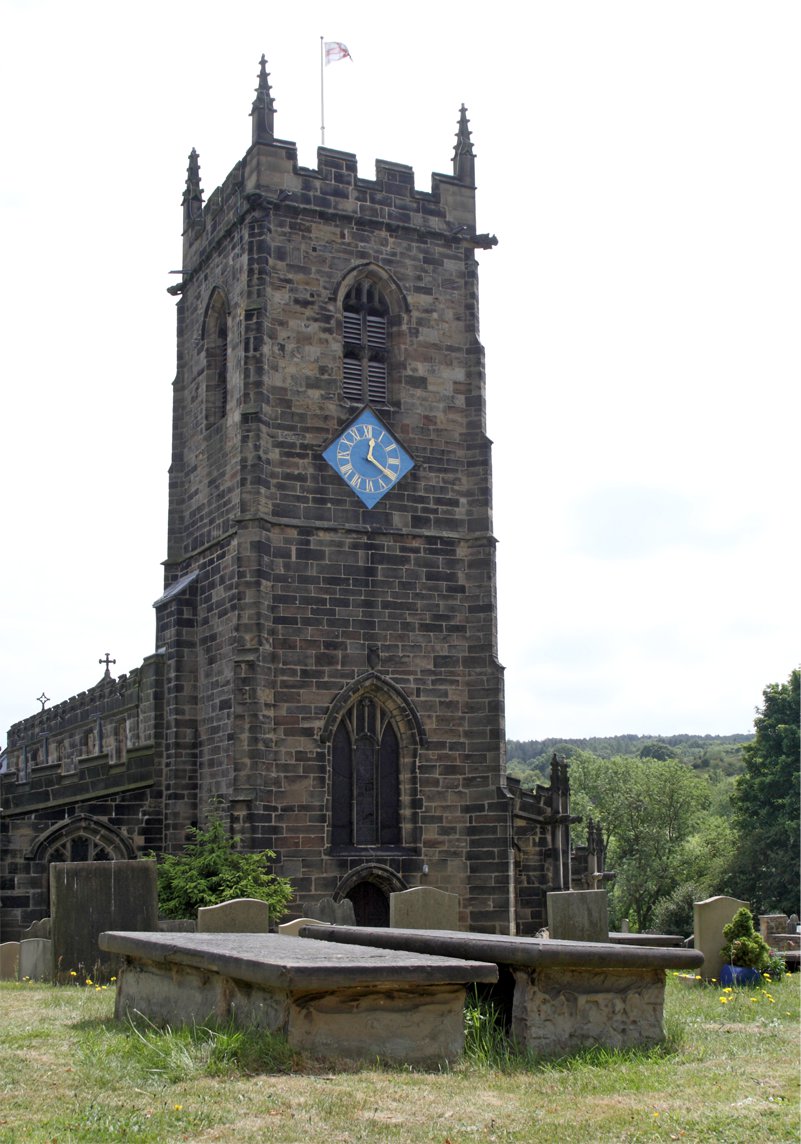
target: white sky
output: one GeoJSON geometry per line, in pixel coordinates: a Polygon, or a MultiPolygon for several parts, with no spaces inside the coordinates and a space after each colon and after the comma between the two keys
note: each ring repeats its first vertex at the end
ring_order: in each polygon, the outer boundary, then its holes
{"type": "Polygon", "coordinates": [[[357,153],[361,175],[373,178],[375,157],[411,164],[426,191],[432,170],[449,172],[459,104],[467,104],[477,159],[479,230],[498,233],[499,247],[479,254],[490,435],[494,441],[501,661],[505,664],[509,737],[748,732],[765,683],[786,679],[799,657],[797,464],[799,423],[797,332],[801,243],[798,129],[800,5],[780,0],[573,0],[523,5],[407,1],[402,5],[286,4],[173,0],[127,6],[81,0],[0,0],[0,46],[3,376],[0,416],[4,480],[0,658],[0,731],[37,710],[41,691],[56,703],[97,682],[106,650],[127,671],[154,649],[153,601],[160,595],[164,559],[175,317],[168,272],[181,266],[181,199],[188,151],[197,147],[207,197],[246,150],[260,53],[268,56],[280,137],[297,141],[302,165],[315,166],[319,134],[319,37],[346,42],[354,58],[326,70],[326,145],[357,153]]]}

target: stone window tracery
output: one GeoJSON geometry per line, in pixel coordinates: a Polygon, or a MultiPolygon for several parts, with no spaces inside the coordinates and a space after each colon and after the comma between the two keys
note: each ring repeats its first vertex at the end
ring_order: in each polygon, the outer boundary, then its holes
{"type": "Polygon", "coordinates": [[[332,801],[331,838],[333,846],[392,846],[401,844],[400,803],[400,745],[398,735],[390,715],[376,697],[368,694],[360,697],[345,711],[337,726],[332,739],[332,801]]]}

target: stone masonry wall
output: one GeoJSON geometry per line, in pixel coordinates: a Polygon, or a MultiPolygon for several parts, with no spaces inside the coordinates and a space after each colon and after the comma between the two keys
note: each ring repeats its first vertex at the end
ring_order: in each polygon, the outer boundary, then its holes
{"type": "Polygon", "coordinates": [[[90,690],[14,725],[8,733],[9,771],[0,778],[0,931],[3,940],[16,940],[25,928],[48,913],[48,862],[76,857],[129,858],[146,851],[163,849],[162,755],[163,725],[163,660],[156,655],[148,657],[141,667],[117,679],[106,678],[90,690]]]}
{"type": "MultiPolygon", "coordinates": [[[[196,572],[196,649],[185,665],[195,676],[199,813],[211,795],[225,798],[251,846],[273,846],[304,901],[334,893],[346,873],[375,861],[416,882],[425,862],[431,883],[460,894],[466,919],[479,929],[510,927],[510,804],[503,783],[502,677],[496,654],[490,451],[485,433],[483,355],[477,336],[477,268],[471,238],[474,226],[474,190],[447,176],[435,176],[431,193],[416,191],[410,168],[379,163],[375,180],[359,179],[354,156],[320,149],[318,171],[299,169],[293,144],[255,144],[205,206],[202,222],[187,228],[179,322],[169,548],[164,588],[196,572]],[[368,653],[379,661],[378,675],[406,694],[418,713],[427,738],[404,781],[415,802],[404,807],[404,846],[384,853],[332,854],[328,835],[329,759],[320,733],[332,704],[368,667],[368,653]],[[382,275],[393,307],[390,400],[376,409],[416,461],[415,468],[373,510],[366,510],[320,456],[333,436],[360,406],[341,399],[341,298],[350,274],[369,265],[382,275]],[[204,319],[214,290],[228,298],[228,400],[225,420],[207,430],[203,423],[204,319]]],[[[171,663],[175,639],[191,639],[169,619],[169,605],[160,620],[159,639],[171,663]]],[[[168,686],[167,711],[179,707],[168,686]]],[[[166,786],[181,787],[168,772],[166,786]]]]}

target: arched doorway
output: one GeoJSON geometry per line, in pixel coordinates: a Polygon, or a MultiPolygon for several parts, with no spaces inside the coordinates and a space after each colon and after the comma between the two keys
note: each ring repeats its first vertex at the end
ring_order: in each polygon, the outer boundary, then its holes
{"type": "Polygon", "coordinates": [[[385,927],[389,926],[389,897],[373,882],[362,882],[354,886],[346,896],[353,903],[356,924],[360,926],[385,927]]]}
{"type": "Polygon", "coordinates": [[[341,881],[334,894],[334,900],[341,900],[346,898],[353,903],[356,925],[378,927],[385,927],[389,925],[390,910],[389,905],[389,894],[409,889],[407,883],[390,867],[379,864],[365,864],[352,871],[341,881]]]}

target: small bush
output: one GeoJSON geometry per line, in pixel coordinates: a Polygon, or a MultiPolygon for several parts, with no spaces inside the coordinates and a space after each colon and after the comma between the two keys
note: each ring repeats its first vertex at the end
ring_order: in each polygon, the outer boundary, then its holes
{"type": "Polygon", "coordinates": [[[694,903],[703,899],[704,895],[693,882],[681,884],[668,895],[658,900],[654,908],[649,931],[654,933],[669,934],[680,934],[688,938],[694,931],[694,903]]]}
{"type": "Polygon", "coordinates": [[[254,898],[268,903],[271,921],[277,921],[284,915],[294,893],[289,881],[270,872],[269,864],[276,856],[271,850],[247,853],[236,849],[236,840],[229,835],[218,813],[213,812],[205,828],[189,827],[190,840],[179,855],[161,855],[158,861],[157,877],[159,909],[164,916],[170,918],[194,917],[199,908],[218,904],[236,898],[254,898]]]}
{"type": "Polygon", "coordinates": [[[751,911],[746,907],[742,907],[735,914],[731,922],[723,927],[723,935],[726,941],[721,951],[724,962],[732,965],[766,971],[770,963],[771,953],[766,941],[755,931],[751,911]]]}

